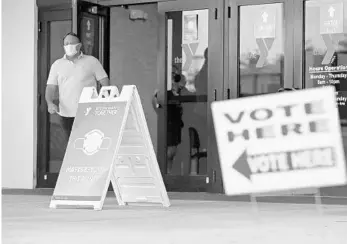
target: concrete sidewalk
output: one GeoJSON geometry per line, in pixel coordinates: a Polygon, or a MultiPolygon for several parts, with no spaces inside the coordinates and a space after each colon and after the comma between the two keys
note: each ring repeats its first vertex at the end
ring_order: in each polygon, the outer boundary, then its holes
{"type": "Polygon", "coordinates": [[[347,206],[325,205],[322,212],[318,211],[315,205],[258,203],[258,211],[254,211],[251,204],[246,202],[211,201],[171,200],[172,206],[166,209],[158,207],[119,207],[115,197],[107,197],[103,211],[99,211],[76,209],[48,209],[50,196],[44,195],[2,195],[3,230],[3,244],[90,244],[125,244],[132,243],[169,244],[202,243],[235,244],[290,244],[347,244],[347,206]]]}

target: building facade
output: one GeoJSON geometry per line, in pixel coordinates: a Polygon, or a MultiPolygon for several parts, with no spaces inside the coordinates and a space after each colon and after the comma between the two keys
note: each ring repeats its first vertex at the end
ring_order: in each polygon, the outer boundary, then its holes
{"type": "MultiPolygon", "coordinates": [[[[23,0],[17,1],[3,0],[3,79],[2,95],[3,109],[3,134],[2,183],[4,188],[54,188],[63,157],[67,141],[63,136],[58,115],[47,115],[44,93],[47,76],[52,62],[63,55],[62,38],[68,31],[76,31],[80,36],[86,53],[96,56],[103,64],[111,79],[111,84],[118,85],[135,84],[139,90],[151,136],[168,190],[175,191],[223,192],[223,187],[210,109],[211,102],[215,101],[277,92],[280,88],[302,89],[334,84],[338,92],[338,102],[344,141],[347,131],[347,110],[345,104],[347,96],[347,34],[346,0],[146,0],[96,0],[92,1],[48,0],[23,0]],[[152,103],[154,90],[159,90],[158,101],[161,106],[157,110],[152,103]],[[172,172],[167,175],[167,163],[170,159],[170,155],[174,155],[172,172]],[[179,96],[172,96],[171,91],[176,86],[183,88],[179,96]],[[181,133],[181,138],[175,143],[173,137],[181,133]]],[[[347,187],[322,188],[321,194],[329,196],[347,196],[347,187]]],[[[297,194],[314,192],[314,188],[290,193],[297,194]]]]}

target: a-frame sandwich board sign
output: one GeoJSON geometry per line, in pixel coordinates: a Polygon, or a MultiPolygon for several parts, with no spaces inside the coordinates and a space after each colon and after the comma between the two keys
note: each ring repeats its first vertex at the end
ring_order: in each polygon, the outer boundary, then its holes
{"type": "Polygon", "coordinates": [[[145,204],[152,204],[159,203],[166,207],[170,206],[169,200],[162,177],[151,139],[139,94],[135,86],[124,86],[122,92],[125,96],[129,98],[123,122],[120,138],[120,144],[116,152],[116,157],[114,161],[113,176],[111,177],[112,185],[117,188],[116,192],[117,200],[120,205],[134,204],[138,205],[145,204]]]}
{"type": "Polygon", "coordinates": [[[119,205],[136,204],[161,204],[166,207],[171,205],[166,191],[153,147],[139,95],[136,86],[123,86],[121,94],[117,97],[118,91],[117,87],[103,87],[98,95],[95,88],[90,87],[83,90],[79,103],[77,115],[75,119],[63,162],[54,192],[51,200],[50,207],[55,209],[59,206],[81,207],[91,207],[98,211],[102,209],[110,182],[111,182],[119,205]]]}

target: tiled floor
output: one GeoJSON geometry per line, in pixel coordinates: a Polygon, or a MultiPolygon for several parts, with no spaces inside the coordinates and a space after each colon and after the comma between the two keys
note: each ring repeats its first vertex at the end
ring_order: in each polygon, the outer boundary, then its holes
{"type": "Polygon", "coordinates": [[[158,207],[118,207],[115,197],[107,198],[103,211],[64,209],[53,210],[48,208],[50,199],[49,195],[2,195],[3,231],[3,244],[10,244],[14,243],[23,244],[96,244],[126,244],[130,243],[171,244],[175,243],[180,244],[186,243],[251,244],[285,244],[289,243],[302,244],[347,244],[347,206],[325,205],[321,211],[313,205],[259,203],[257,208],[246,202],[179,200],[177,194],[171,202],[172,206],[166,209],[158,207]]]}

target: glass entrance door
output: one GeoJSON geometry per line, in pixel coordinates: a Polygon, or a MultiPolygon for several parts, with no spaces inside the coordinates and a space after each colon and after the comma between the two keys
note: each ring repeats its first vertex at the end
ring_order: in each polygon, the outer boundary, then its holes
{"type": "MultiPolygon", "coordinates": [[[[38,135],[38,187],[43,188],[54,188],[62,165],[68,141],[68,139],[63,132],[60,115],[55,114],[49,115],[47,111],[47,105],[44,97],[47,79],[50,68],[54,61],[64,56],[62,44],[63,37],[68,33],[72,31],[72,15],[71,6],[67,4],[66,9],[49,9],[39,10],[39,20],[40,24],[39,41],[39,83],[38,87],[39,91],[39,110],[38,114],[39,118],[38,135]]],[[[79,20],[78,31],[86,54],[92,55],[99,59],[108,73],[109,69],[109,39],[108,32],[109,8],[81,1],[79,1],[79,20]]],[[[58,94],[56,94],[56,104],[58,104],[58,94]]]]}
{"type": "Polygon", "coordinates": [[[296,79],[296,86],[303,88],[308,88],[333,85],[336,89],[337,93],[337,101],[341,122],[344,128],[347,124],[347,106],[346,102],[347,98],[347,30],[346,26],[347,22],[347,0],[311,0],[305,1],[301,0],[297,2],[296,8],[301,14],[297,16],[298,22],[296,36],[297,41],[294,45],[304,52],[297,52],[296,58],[301,65],[296,67],[296,72],[298,75],[298,79],[296,79]]]}
{"type": "Polygon", "coordinates": [[[85,1],[78,1],[78,33],[81,39],[83,46],[83,52],[88,55],[91,55],[95,57],[100,61],[104,68],[107,73],[109,73],[109,61],[110,51],[109,30],[110,8],[105,6],[100,5],[85,1]]]}
{"type": "Polygon", "coordinates": [[[292,9],[293,2],[289,0],[230,0],[229,3],[229,56],[228,60],[229,66],[229,86],[232,98],[242,97],[265,94],[277,92],[282,87],[289,88],[293,87],[293,21],[292,9]]]}
{"type": "Polygon", "coordinates": [[[222,99],[223,89],[223,32],[223,1],[208,1],[176,1],[158,4],[160,11],[165,17],[165,34],[162,53],[166,53],[161,70],[165,71],[159,92],[163,102],[159,116],[160,124],[164,124],[164,134],[162,134],[159,152],[163,152],[162,162],[162,170],[168,191],[207,191],[209,185],[216,182],[212,162],[216,162],[215,152],[212,144],[214,144],[210,105],[212,101],[222,99]]]}
{"type": "MultiPolygon", "coordinates": [[[[72,28],[72,17],[70,8],[63,10],[39,10],[39,20],[40,24],[39,41],[39,80],[38,84],[39,102],[38,114],[39,118],[38,123],[38,174],[37,187],[50,188],[54,187],[61,167],[68,141],[63,132],[60,118],[58,114],[49,115],[47,111],[47,107],[44,94],[45,94],[47,79],[51,65],[57,59],[63,57],[64,53],[62,45],[62,39],[72,28]]],[[[54,101],[58,104],[58,100],[54,101]]],[[[56,97],[58,98],[58,93],[56,97]]]]}
{"type": "MultiPolygon", "coordinates": [[[[231,0],[228,3],[227,27],[228,31],[228,55],[225,61],[228,67],[228,76],[227,89],[231,99],[279,92],[279,88],[293,88],[294,84],[294,50],[293,26],[296,21],[293,13],[295,0],[231,0]]],[[[275,193],[279,195],[286,194],[290,194],[293,192],[275,193]]]]}
{"type": "MultiPolygon", "coordinates": [[[[310,88],[324,86],[335,86],[336,90],[337,105],[338,107],[342,129],[342,133],[345,150],[346,152],[347,138],[347,0],[296,0],[294,14],[295,12],[296,25],[294,26],[295,32],[295,57],[296,63],[294,67],[295,81],[295,86],[301,88],[310,88]]],[[[321,189],[320,194],[324,196],[343,197],[347,196],[347,186],[331,187],[321,189]]],[[[312,189],[311,193],[316,191],[316,189],[312,189]]]]}

